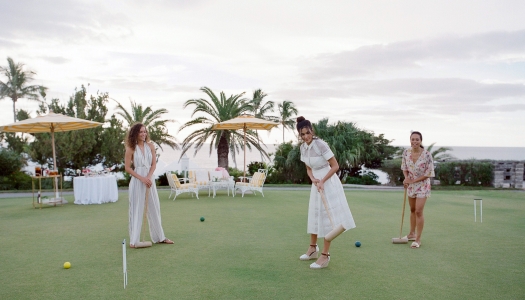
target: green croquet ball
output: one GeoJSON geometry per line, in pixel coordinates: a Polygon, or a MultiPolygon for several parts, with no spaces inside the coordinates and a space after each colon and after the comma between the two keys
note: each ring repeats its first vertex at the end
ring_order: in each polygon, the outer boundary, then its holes
{"type": "Polygon", "coordinates": [[[204,222],[205,220],[204,216],[203,218],[202,216],[200,219],[201,222],[204,222]]]}
{"type": "Polygon", "coordinates": [[[361,242],[360,241],[356,241],[355,244],[356,247],[360,247],[361,246],[361,242]]]}

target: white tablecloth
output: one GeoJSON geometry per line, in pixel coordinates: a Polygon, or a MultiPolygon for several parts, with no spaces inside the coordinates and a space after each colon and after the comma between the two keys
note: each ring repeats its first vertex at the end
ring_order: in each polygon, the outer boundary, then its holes
{"type": "Polygon", "coordinates": [[[116,178],[114,175],[105,175],[107,176],[87,177],[82,176],[80,177],[75,177],[73,182],[74,190],[75,204],[99,204],[111,202],[116,202],[118,199],[118,190],[116,178]]]}

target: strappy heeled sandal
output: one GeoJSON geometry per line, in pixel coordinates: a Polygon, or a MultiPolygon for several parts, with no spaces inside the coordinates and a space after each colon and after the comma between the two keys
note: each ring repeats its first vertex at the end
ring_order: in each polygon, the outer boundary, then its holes
{"type": "Polygon", "coordinates": [[[323,254],[321,255],[327,256],[327,260],[322,264],[320,265],[315,262],[310,265],[310,268],[313,269],[319,269],[326,268],[328,265],[330,261],[330,254],[321,253],[323,254]]]}
{"type": "Polygon", "coordinates": [[[309,260],[316,259],[318,258],[319,248],[317,244],[313,245],[310,245],[310,247],[315,247],[316,250],[312,252],[309,254],[307,253],[300,256],[300,260],[306,261],[309,260]]]}

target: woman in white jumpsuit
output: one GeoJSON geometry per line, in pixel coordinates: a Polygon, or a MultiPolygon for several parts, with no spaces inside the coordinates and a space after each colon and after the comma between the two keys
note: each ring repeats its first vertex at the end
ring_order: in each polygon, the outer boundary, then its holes
{"type": "Polygon", "coordinates": [[[129,187],[129,225],[130,247],[135,249],[135,244],[140,241],[140,235],[142,226],[144,210],[145,206],[146,192],[149,191],[147,216],[148,220],[150,235],[152,242],[157,243],[173,244],[173,241],[165,237],[161,223],[160,206],[159,200],[155,184],[151,178],[156,166],[156,159],[155,150],[153,144],[149,142],[149,138],[145,126],[139,123],[131,127],[126,138],[125,170],[132,176],[129,187]]]}
{"type": "Polygon", "coordinates": [[[329,250],[331,243],[325,239],[323,249],[319,258],[319,248],[317,244],[317,239],[325,236],[333,229],[342,224],[345,231],[356,227],[341,183],[338,177],[335,173],[339,170],[339,166],[332,152],[326,142],[315,137],[311,123],[303,117],[297,118],[297,129],[304,143],[300,147],[301,155],[301,159],[306,165],[308,175],[312,181],[312,185],[309,204],[307,232],[311,236],[310,241],[310,245],[306,253],[300,256],[300,260],[309,260],[318,258],[316,262],[311,264],[310,268],[315,269],[319,269],[327,267],[330,260],[329,250]],[[320,192],[324,192],[329,212],[333,222],[333,227],[322,201],[320,192]]]}

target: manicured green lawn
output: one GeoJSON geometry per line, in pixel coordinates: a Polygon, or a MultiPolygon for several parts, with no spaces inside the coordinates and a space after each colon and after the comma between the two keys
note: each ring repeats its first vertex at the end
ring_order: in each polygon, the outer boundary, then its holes
{"type": "MultiPolygon", "coordinates": [[[[306,233],[306,219],[309,191],[267,190],[264,196],[227,197],[225,191],[219,191],[217,199],[209,198],[202,193],[199,200],[183,193],[175,202],[167,199],[169,192],[160,191],[163,227],[167,236],[175,241],[175,245],[158,245],[145,249],[127,249],[128,263],[128,288],[123,289],[122,262],[122,240],[128,237],[128,202],[126,193],[121,193],[118,203],[82,206],[70,204],[61,207],[46,207],[41,210],[33,209],[29,198],[0,199],[0,299],[302,299],[523,299],[525,295],[525,191],[434,191],[425,208],[426,225],[420,250],[409,249],[409,244],[395,245],[391,243],[391,237],[398,237],[403,196],[399,191],[346,191],[347,197],[358,227],[336,238],[331,249],[332,259],[328,269],[310,270],[309,263],[297,259],[307,248],[310,238],[306,233]],[[483,223],[474,222],[473,200],[476,196],[483,199],[483,223]],[[73,266],[68,270],[61,268],[66,260],[73,266]],[[360,248],[353,246],[356,240],[363,242],[360,248]]],[[[408,213],[404,233],[408,230],[408,213]]],[[[71,204],[74,196],[67,196],[71,204]]]]}

